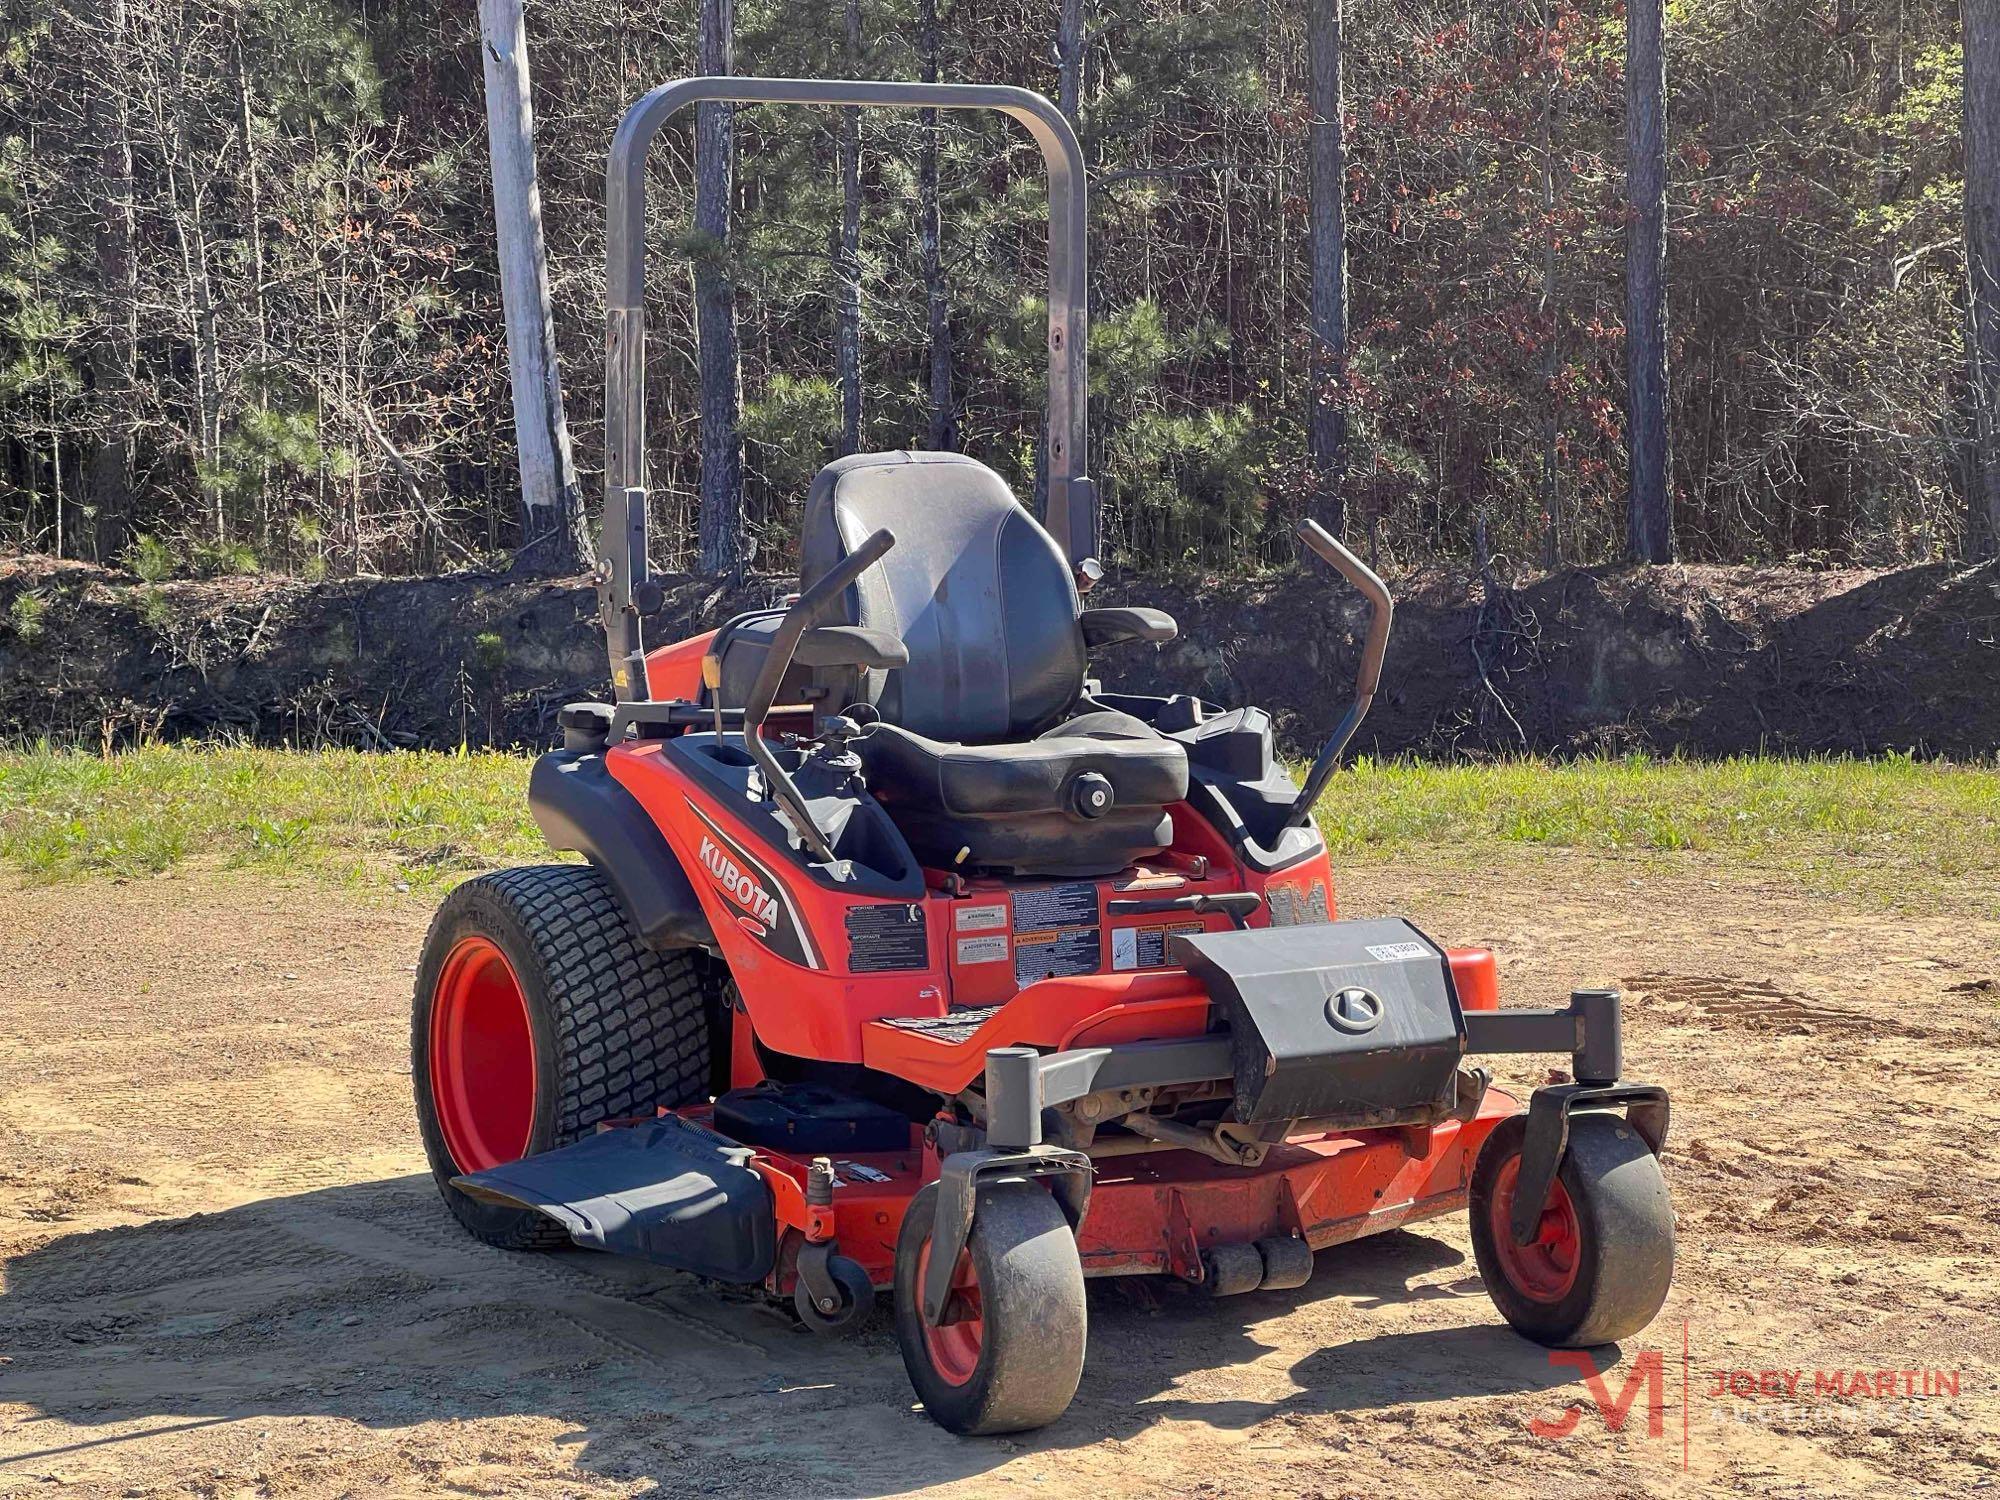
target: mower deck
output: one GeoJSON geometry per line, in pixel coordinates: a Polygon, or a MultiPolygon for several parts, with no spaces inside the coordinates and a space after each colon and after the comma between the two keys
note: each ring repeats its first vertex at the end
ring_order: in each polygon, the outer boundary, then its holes
{"type": "MultiPolygon", "coordinates": [[[[1076,1237],[1085,1277],[1164,1273],[1196,1284],[1204,1280],[1202,1251],[1274,1237],[1301,1239],[1315,1251],[1462,1209],[1479,1148],[1496,1125],[1521,1108],[1511,1096],[1495,1088],[1471,1119],[1424,1127],[1305,1135],[1280,1143],[1255,1167],[1226,1167],[1183,1149],[1104,1158],[1096,1165],[1088,1214],[1076,1237]]],[[[689,1181],[688,1133],[662,1133],[644,1121],[611,1128],[560,1151],[460,1179],[459,1185],[492,1201],[528,1205],[565,1223],[579,1243],[713,1276],[736,1279],[714,1250],[738,1224],[743,1246],[769,1242],[768,1223],[793,1247],[815,1236],[835,1241],[879,1289],[893,1285],[895,1242],[910,1201],[939,1174],[936,1153],[914,1128],[903,1151],[853,1151],[832,1157],[835,1176],[830,1236],[808,1210],[807,1189],[815,1154],[738,1147],[714,1153],[756,1171],[770,1191],[769,1203],[753,1203],[740,1191],[711,1190],[698,1205],[687,1187],[663,1194],[660,1185],[689,1181]],[[570,1201],[523,1186],[523,1166],[532,1166],[535,1186],[567,1181],[576,1196],[570,1201]],[[621,1191],[635,1195],[612,1216],[616,1227],[607,1236],[605,1202],[621,1191]],[[649,1210],[675,1227],[666,1234],[643,1222],[649,1210]],[[632,1137],[609,1152],[607,1137],[632,1137]]],[[[766,1290],[790,1297],[798,1280],[795,1256],[767,1257],[766,1290]]],[[[668,1114],[715,1141],[712,1105],[668,1114]]]]}

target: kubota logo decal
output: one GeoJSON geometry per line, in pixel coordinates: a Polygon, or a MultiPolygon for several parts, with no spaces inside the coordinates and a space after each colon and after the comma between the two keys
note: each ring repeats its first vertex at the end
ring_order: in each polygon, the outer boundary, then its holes
{"type": "Polygon", "coordinates": [[[786,961],[809,968],[823,967],[819,953],[794,902],[781,881],[691,800],[688,805],[703,828],[696,856],[707,876],[739,911],[731,913],[735,925],[765,949],[786,961]]]}
{"type": "Polygon", "coordinates": [[[709,837],[704,835],[700,850],[700,858],[719,886],[766,927],[775,926],[780,915],[777,900],[766,892],[753,874],[739,868],[735,861],[709,837]]]}

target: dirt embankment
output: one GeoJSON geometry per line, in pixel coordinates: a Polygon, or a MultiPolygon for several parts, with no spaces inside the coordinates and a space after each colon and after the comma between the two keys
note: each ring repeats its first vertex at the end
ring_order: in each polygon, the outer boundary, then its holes
{"type": "MultiPolygon", "coordinates": [[[[1510,588],[1429,572],[1392,580],[1399,601],[1385,684],[1357,748],[1434,753],[1638,748],[1711,754],[1754,749],[1988,755],[2000,744],[2000,563],[1971,568],[1939,564],[1885,572],[1692,567],[1568,570],[1510,588]]],[[[561,702],[604,693],[604,660],[591,591],[582,581],[532,582],[481,574],[308,583],[262,577],[147,585],[112,571],[19,555],[0,557],[0,721],[19,732],[88,738],[237,733],[261,740],[407,745],[547,743],[561,702]]],[[[1167,648],[1124,648],[1100,659],[1108,684],[1138,690],[1193,691],[1225,704],[1256,702],[1275,711],[1295,747],[1323,736],[1346,703],[1366,612],[1354,595],[1319,571],[1227,577],[1111,578],[1094,601],[1156,603],[1181,621],[1182,637],[1167,648]]],[[[670,642],[781,595],[790,581],[771,576],[731,587],[672,577],[648,638],[670,642]]]]}

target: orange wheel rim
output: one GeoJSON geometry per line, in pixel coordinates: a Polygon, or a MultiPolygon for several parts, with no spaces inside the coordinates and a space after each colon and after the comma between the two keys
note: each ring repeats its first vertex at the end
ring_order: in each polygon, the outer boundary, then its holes
{"type": "Polygon", "coordinates": [[[468,936],[455,943],[441,967],[430,1015],[429,1054],[430,1087],[437,1120],[451,1159],[461,1172],[477,1172],[522,1158],[527,1152],[534,1126],[537,1080],[533,1034],[524,993],[511,963],[495,943],[483,936],[468,936]]]}
{"type": "MultiPolygon", "coordinates": [[[[942,1321],[936,1325],[923,1322],[924,1341],[932,1368],[948,1383],[958,1387],[969,1382],[976,1370],[984,1343],[983,1300],[969,1250],[962,1250],[955,1267],[942,1321]]],[[[920,1253],[916,1281],[918,1290],[924,1285],[932,1246],[927,1239],[920,1253]]]]}
{"type": "Polygon", "coordinates": [[[1512,1216],[1519,1180],[1520,1157],[1516,1155],[1505,1162],[1498,1172],[1490,1207],[1490,1232],[1500,1270],[1516,1291],[1541,1304],[1559,1302],[1574,1286],[1580,1267],[1582,1239],[1580,1224],[1572,1199],[1559,1179],[1553,1182],[1534,1238],[1527,1246],[1517,1245],[1512,1234],[1512,1216]]]}

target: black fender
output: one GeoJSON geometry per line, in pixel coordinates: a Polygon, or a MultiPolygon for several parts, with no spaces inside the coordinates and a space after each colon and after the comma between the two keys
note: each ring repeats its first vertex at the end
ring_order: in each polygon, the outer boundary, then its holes
{"type": "Polygon", "coordinates": [[[578,852],[603,871],[647,946],[659,950],[713,946],[713,932],[692,886],[667,841],[637,800],[610,775],[601,753],[558,750],[539,756],[531,771],[528,799],[534,819],[553,849],[578,852]]]}

